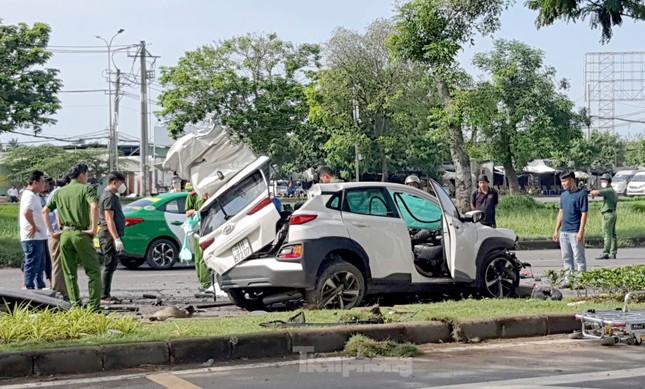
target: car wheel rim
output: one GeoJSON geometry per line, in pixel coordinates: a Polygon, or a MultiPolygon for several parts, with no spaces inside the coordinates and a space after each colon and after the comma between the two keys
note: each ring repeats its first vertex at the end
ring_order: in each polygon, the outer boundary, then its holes
{"type": "Polygon", "coordinates": [[[506,258],[497,258],[490,262],[485,271],[485,278],[486,290],[490,296],[502,298],[513,295],[517,278],[514,264],[506,258]]]}
{"type": "Polygon", "coordinates": [[[356,275],[350,272],[339,272],[328,278],[323,284],[321,290],[320,306],[327,309],[343,309],[347,307],[353,307],[357,302],[360,296],[360,284],[356,275]]]}
{"type": "Polygon", "coordinates": [[[152,258],[154,262],[160,266],[166,266],[172,263],[174,256],[174,248],[170,245],[166,243],[162,243],[157,245],[153,248],[152,254],[152,258]]]}

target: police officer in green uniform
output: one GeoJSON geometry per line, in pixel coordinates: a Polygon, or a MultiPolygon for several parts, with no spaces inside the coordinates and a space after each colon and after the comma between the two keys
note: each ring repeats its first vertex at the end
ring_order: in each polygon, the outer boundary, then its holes
{"type": "MultiPolygon", "coordinates": [[[[210,271],[205,262],[203,256],[203,251],[198,242],[195,238],[194,247],[194,255],[195,267],[199,284],[199,288],[203,293],[204,291],[211,292],[210,288],[212,287],[212,279],[210,271]]],[[[187,217],[191,217],[198,212],[208,198],[208,193],[200,197],[194,190],[188,196],[185,207],[187,217]]]]}
{"type": "Polygon", "coordinates": [[[611,186],[611,176],[607,174],[602,175],[600,181],[602,190],[595,190],[591,191],[592,198],[599,196],[603,197],[603,204],[601,208],[602,220],[602,227],[604,239],[604,248],[603,255],[597,258],[599,260],[616,259],[617,251],[617,242],[616,229],[618,196],[617,195],[611,186]]]}
{"type": "Polygon", "coordinates": [[[62,232],[55,233],[50,223],[46,223],[50,236],[56,239],[60,239],[61,264],[69,298],[73,306],[81,306],[82,302],[80,296],[77,278],[77,267],[82,265],[88,278],[89,298],[88,309],[93,310],[98,310],[100,306],[101,290],[101,269],[98,256],[93,244],[93,239],[96,234],[99,216],[96,193],[88,184],[88,166],[84,164],[78,164],[70,172],[71,183],[55,192],[43,211],[43,217],[48,219],[50,212],[57,210],[62,232]]]}

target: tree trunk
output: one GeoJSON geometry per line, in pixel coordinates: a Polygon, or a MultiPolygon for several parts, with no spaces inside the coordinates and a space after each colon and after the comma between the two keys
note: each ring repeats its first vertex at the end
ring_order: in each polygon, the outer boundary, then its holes
{"type": "Polygon", "coordinates": [[[502,141],[499,146],[502,150],[503,160],[503,165],[505,170],[505,174],[507,178],[510,192],[511,195],[520,195],[520,189],[518,177],[517,173],[514,167],[512,153],[509,141],[502,141]]]}
{"type": "MultiPolygon", "coordinates": [[[[448,128],[450,139],[450,152],[456,175],[455,186],[455,192],[457,207],[461,212],[466,212],[470,210],[470,196],[473,188],[471,176],[470,159],[465,147],[463,132],[460,123],[452,123],[448,128]]],[[[437,84],[438,92],[442,102],[443,108],[449,105],[451,97],[447,82],[438,80],[437,84]]]]}
{"type": "Polygon", "coordinates": [[[381,182],[387,182],[388,180],[388,166],[387,157],[382,145],[380,146],[381,150],[381,160],[382,178],[381,182]]]}

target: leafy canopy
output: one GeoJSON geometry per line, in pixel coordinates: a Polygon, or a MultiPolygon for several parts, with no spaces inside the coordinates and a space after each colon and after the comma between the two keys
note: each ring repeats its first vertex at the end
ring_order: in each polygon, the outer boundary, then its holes
{"type": "Polygon", "coordinates": [[[529,9],[539,11],[536,21],[537,28],[551,25],[558,20],[577,22],[589,18],[591,29],[601,29],[601,42],[606,43],[610,41],[613,35],[613,28],[617,26],[621,26],[624,18],[630,18],[636,20],[645,20],[645,2],[642,0],[529,0],[525,3],[529,9]]]}
{"type": "Polygon", "coordinates": [[[56,95],[62,85],[61,81],[57,78],[58,70],[45,68],[47,62],[53,54],[46,50],[51,30],[48,25],[41,23],[35,23],[32,28],[23,23],[16,25],[2,25],[0,20],[0,133],[29,128],[36,133],[40,132],[43,125],[56,123],[55,119],[49,117],[60,109],[60,103],[56,95]]]}

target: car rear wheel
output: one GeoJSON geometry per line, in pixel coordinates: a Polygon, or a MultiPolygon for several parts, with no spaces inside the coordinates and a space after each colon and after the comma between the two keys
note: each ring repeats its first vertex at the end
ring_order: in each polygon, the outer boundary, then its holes
{"type": "Polygon", "coordinates": [[[317,279],[315,289],[307,292],[307,303],[311,306],[323,309],[350,309],[358,305],[362,301],[365,291],[365,283],[363,275],[358,268],[351,264],[340,259],[335,259],[324,266],[317,279]]]}
{"type": "Polygon", "coordinates": [[[122,265],[127,268],[133,270],[138,268],[146,262],[146,258],[144,257],[140,258],[128,257],[120,257],[119,260],[122,265]]]}
{"type": "Polygon", "coordinates": [[[160,270],[172,268],[178,258],[178,249],[176,244],[172,241],[168,239],[162,238],[154,241],[148,248],[146,256],[146,262],[151,268],[160,270]]]}
{"type": "Polygon", "coordinates": [[[520,278],[519,267],[510,253],[498,251],[489,254],[482,263],[479,271],[478,286],[479,293],[486,297],[498,298],[515,297],[519,285],[520,278]]]}

